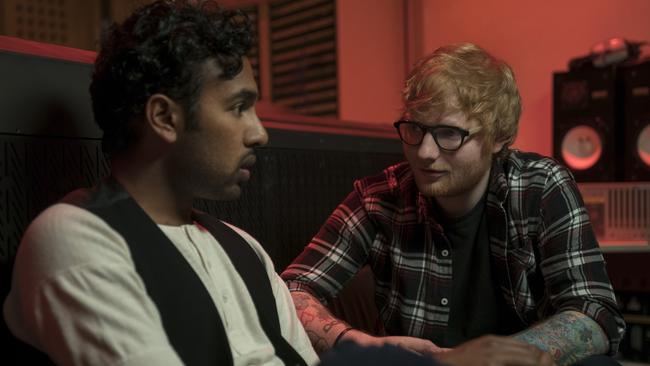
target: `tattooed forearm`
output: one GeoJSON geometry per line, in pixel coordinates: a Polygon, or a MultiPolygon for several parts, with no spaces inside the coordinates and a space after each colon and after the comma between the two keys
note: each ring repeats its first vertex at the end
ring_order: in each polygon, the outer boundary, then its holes
{"type": "Polygon", "coordinates": [[[515,335],[514,338],[530,343],[551,354],[559,366],[572,364],[586,357],[607,352],[609,345],[608,339],[599,325],[593,320],[584,314],[573,311],[568,311],[557,314],[530,328],[515,335]]]}
{"type": "Polygon", "coordinates": [[[324,305],[311,295],[302,291],[295,291],[291,293],[298,316],[313,346],[317,353],[321,353],[331,348],[340,332],[346,329],[349,325],[333,316],[324,305]]]}

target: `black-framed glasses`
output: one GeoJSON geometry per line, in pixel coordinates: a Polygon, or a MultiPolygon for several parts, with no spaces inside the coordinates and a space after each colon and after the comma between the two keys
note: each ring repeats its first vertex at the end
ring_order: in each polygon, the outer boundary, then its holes
{"type": "Polygon", "coordinates": [[[428,126],[422,124],[418,122],[405,120],[399,120],[393,124],[397,130],[401,140],[406,144],[416,146],[422,143],[423,139],[427,132],[431,134],[438,147],[442,150],[451,152],[459,150],[468,137],[478,132],[482,127],[478,127],[468,130],[453,126],[444,125],[428,126]]]}

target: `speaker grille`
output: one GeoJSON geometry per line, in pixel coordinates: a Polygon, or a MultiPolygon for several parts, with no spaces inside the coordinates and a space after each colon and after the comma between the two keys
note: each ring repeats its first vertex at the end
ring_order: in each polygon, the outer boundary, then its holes
{"type": "Polygon", "coordinates": [[[579,125],[570,129],[566,134],[562,140],[561,149],[562,157],[569,168],[576,170],[584,170],[592,168],[600,159],[602,154],[602,141],[597,131],[588,125],[579,125]]]}

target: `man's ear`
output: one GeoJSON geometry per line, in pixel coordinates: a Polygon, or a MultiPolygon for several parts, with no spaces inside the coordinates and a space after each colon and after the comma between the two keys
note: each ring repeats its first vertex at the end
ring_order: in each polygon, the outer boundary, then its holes
{"type": "Polygon", "coordinates": [[[499,142],[495,142],[492,149],[492,153],[495,154],[499,152],[503,149],[505,144],[506,144],[506,141],[503,141],[499,142]]]}
{"type": "Polygon", "coordinates": [[[182,107],[176,102],[164,94],[157,93],[153,95],[148,99],[145,110],[145,115],[147,123],[153,132],[165,141],[171,143],[176,141],[179,132],[184,129],[184,116],[182,107]]]}

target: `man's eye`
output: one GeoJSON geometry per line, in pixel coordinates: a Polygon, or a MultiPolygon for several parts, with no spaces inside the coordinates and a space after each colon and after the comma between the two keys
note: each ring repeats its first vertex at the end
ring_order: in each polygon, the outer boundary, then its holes
{"type": "Polygon", "coordinates": [[[242,103],[235,105],[233,109],[238,115],[242,114],[248,107],[246,104],[242,103]]]}
{"type": "Polygon", "coordinates": [[[436,132],[439,138],[448,139],[457,139],[459,136],[458,132],[452,129],[440,129],[436,132]]]}

